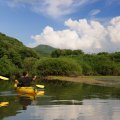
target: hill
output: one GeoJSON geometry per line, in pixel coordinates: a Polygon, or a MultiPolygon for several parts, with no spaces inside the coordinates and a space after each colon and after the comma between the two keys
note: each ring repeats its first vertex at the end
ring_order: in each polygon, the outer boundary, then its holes
{"type": "Polygon", "coordinates": [[[33,49],[38,52],[40,55],[47,56],[51,54],[56,48],[50,47],[52,46],[44,45],[39,45],[33,49]]]}
{"type": "Polygon", "coordinates": [[[32,49],[27,47],[21,42],[15,38],[10,37],[2,33],[0,33],[0,75],[7,75],[9,76],[17,71],[19,71],[19,70],[24,68],[24,60],[27,58],[39,58],[39,55],[32,49]]]}

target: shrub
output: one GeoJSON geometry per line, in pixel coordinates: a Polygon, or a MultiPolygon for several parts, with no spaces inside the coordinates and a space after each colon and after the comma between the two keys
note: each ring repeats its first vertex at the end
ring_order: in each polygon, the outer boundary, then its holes
{"type": "Polygon", "coordinates": [[[27,71],[32,74],[35,74],[37,72],[34,70],[34,66],[36,62],[38,59],[36,58],[31,57],[27,57],[24,59],[24,63],[23,61],[25,71],[27,71]]]}
{"type": "Polygon", "coordinates": [[[44,59],[38,60],[35,65],[35,69],[36,69],[38,75],[48,76],[49,75],[69,75],[67,76],[76,75],[80,75],[82,72],[81,66],[76,63],[75,61],[71,60],[69,60],[61,58],[46,58],[44,59]]]}
{"type": "Polygon", "coordinates": [[[82,73],[85,75],[93,75],[93,72],[92,68],[89,64],[85,63],[81,63],[82,69],[82,73]]]}
{"type": "Polygon", "coordinates": [[[14,73],[16,72],[16,68],[14,64],[10,61],[11,60],[6,57],[8,56],[3,56],[0,60],[0,75],[6,76],[10,76],[14,73]]]}

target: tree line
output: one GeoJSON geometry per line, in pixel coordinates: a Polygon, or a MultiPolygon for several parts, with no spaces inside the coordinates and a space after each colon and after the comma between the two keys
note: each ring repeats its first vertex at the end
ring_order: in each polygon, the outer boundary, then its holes
{"type": "Polygon", "coordinates": [[[102,52],[94,54],[86,54],[81,50],[64,50],[66,49],[62,50],[58,49],[56,50],[51,53],[51,57],[56,58],[67,58],[68,61],[73,60],[81,66],[83,76],[84,75],[120,75],[120,52],[109,53],[107,52],[102,52]]]}

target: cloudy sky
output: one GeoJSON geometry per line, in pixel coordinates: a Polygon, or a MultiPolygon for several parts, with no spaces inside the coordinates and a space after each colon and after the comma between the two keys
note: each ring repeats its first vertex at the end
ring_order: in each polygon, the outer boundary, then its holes
{"type": "Polygon", "coordinates": [[[86,52],[95,52],[108,51],[106,52],[120,51],[120,0],[0,0],[0,32],[4,33],[8,35],[16,38],[23,42],[27,46],[34,47],[40,44],[44,44],[63,49],[81,49],[86,52]]]}

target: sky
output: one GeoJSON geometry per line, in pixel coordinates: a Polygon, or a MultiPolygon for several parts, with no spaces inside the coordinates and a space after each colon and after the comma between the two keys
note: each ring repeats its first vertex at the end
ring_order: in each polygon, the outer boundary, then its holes
{"type": "Polygon", "coordinates": [[[87,53],[106,52],[113,52],[120,51],[120,0],[0,0],[0,32],[4,33],[9,36],[19,39],[25,45],[29,47],[35,47],[41,44],[49,45],[56,48],[65,49],[70,49],[74,50],[76,49],[80,49],[87,53]]]}

